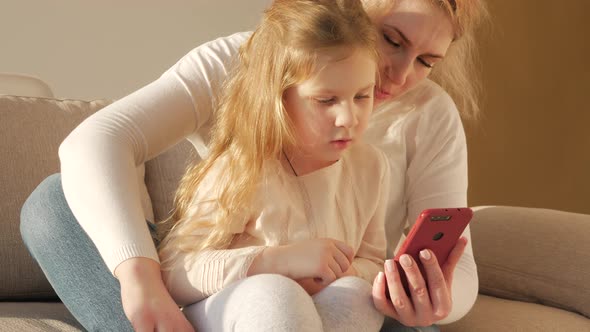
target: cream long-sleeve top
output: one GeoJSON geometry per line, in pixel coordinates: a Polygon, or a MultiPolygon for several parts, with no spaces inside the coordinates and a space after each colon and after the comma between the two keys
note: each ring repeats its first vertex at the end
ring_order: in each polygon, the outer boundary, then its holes
{"type": "MultiPolygon", "coordinates": [[[[207,250],[196,253],[181,253],[175,259],[171,267],[163,272],[163,277],[172,296],[178,304],[184,305],[196,302],[217,292],[227,284],[244,278],[254,258],[266,247],[290,244],[307,239],[328,238],[341,241],[351,246],[354,252],[353,266],[360,277],[372,283],[378,272],[382,271],[386,250],[386,241],[384,229],[384,221],[390,185],[390,170],[386,156],[379,149],[360,143],[349,149],[340,160],[329,166],[301,176],[296,176],[278,160],[267,161],[257,192],[249,210],[233,218],[231,231],[235,236],[229,248],[220,250],[207,250]]],[[[224,179],[226,161],[222,159],[217,161],[197,189],[191,205],[183,222],[192,223],[203,221],[210,222],[214,220],[218,209],[219,185],[224,179]]],[[[189,234],[197,239],[211,231],[208,226],[189,234]]]]}
{"type": "MultiPolygon", "coordinates": [[[[132,257],[145,257],[160,261],[145,221],[149,215],[147,191],[137,172],[142,164],[184,139],[188,139],[202,157],[206,155],[215,99],[241,44],[251,35],[248,31],[217,39],[193,49],[152,83],[102,109],[79,125],[62,143],[59,150],[63,187],[66,198],[75,217],[94,243],[112,273],[120,263],[132,257]]],[[[401,239],[405,227],[412,224],[424,208],[467,206],[467,151],[464,130],[456,107],[449,95],[431,80],[425,80],[415,88],[394,101],[383,104],[372,113],[364,140],[380,148],[387,156],[391,170],[391,187],[386,214],[387,256],[391,258],[401,239]]],[[[478,289],[477,271],[470,242],[455,271],[452,292],[453,308],[450,314],[441,324],[454,321],[464,316],[475,302],[478,289]]],[[[470,239],[468,227],[463,235],[470,239]]]]}

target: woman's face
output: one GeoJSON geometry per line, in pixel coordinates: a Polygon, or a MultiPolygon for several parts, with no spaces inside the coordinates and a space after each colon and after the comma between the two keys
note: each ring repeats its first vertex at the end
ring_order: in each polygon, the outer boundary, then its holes
{"type": "Polygon", "coordinates": [[[378,85],[375,90],[375,103],[378,104],[384,101],[399,97],[412,88],[428,76],[432,69],[445,55],[453,39],[453,29],[450,19],[444,11],[432,4],[430,0],[396,0],[389,13],[380,18],[375,18],[379,34],[378,45],[380,56],[378,85]]]}

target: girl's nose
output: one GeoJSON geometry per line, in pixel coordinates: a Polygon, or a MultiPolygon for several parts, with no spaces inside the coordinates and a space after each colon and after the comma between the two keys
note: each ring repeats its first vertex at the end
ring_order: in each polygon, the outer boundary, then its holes
{"type": "Polygon", "coordinates": [[[351,128],[355,126],[358,122],[358,121],[354,107],[351,103],[344,103],[338,113],[336,118],[335,125],[337,127],[351,128]]]}

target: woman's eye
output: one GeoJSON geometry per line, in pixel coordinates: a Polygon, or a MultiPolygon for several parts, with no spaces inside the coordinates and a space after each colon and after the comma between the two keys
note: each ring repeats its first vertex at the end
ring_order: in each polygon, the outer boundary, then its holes
{"type": "Polygon", "coordinates": [[[434,66],[434,64],[428,62],[421,58],[418,58],[418,61],[424,66],[430,69],[432,69],[434,66]]]}
{"type": "Polygon", "coordinates": [[[387,34],[383,34],[383,36],[386,42],[394,47],[398,48],[398,47],[402,46],[400,44],[392,40],[387,34]]]}
{"type": "Polygon", "coordinates": [[[372,96],[368,95],[358,95],[360,96],[355,96],[355,99],[359,100],[368,99],[372,96]]]}

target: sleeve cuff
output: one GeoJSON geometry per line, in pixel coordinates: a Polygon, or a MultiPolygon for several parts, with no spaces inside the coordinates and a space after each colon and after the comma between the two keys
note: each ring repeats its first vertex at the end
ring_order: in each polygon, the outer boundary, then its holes
{"type": "Polygon", "coordinates": [[[121,246],[108,257],[105,257],[105,262],[108,268],[113,275],[116,268],[123,262],[129,259],[137,257],[143,257],[151,259],[155,261],[159,264],[160,262],[156,249],[152,242],[147,244],[130,244],[121,246]]]}

